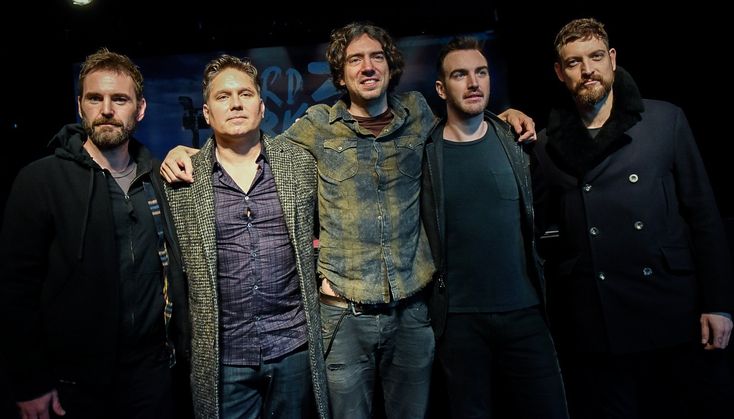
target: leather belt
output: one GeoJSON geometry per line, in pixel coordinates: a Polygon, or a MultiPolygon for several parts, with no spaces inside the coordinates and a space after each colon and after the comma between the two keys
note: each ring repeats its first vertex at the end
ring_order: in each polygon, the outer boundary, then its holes
{"type": "Polygon", "coordinates": [[[342,297],[319,293],[319,298],[320,302],[326,305],[337,307],[344,309],[350,309],[354,315],[367,314],[389,314],[406,300],[392,301],[388,303],[384,303],[366,304],[353,302],[342,297]]]}

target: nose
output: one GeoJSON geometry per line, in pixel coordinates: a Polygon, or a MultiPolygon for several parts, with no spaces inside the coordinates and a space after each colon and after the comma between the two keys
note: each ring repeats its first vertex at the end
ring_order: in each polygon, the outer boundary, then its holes
{"type": "Polygon", "coordinates": [[[470,73],[467,76],[467,83],[469,88],[474,89],[478,87],[478,80],[476,74],[470,73]]]}
{"type": "Polygon", "coordinates": [[[588,59],[584,59],[581,63],[581,69],[582,73],[584,76],[588,76],[594,73],[594,69],[592,67],[591,63],[588,59]]]}
{"type": "Polygon", "coordinates": [[[370,73],[374,72],[374,68],[371,57],[368,57],[363,60],[362,65],[362,72],[369,73],[370,73]]]}
{"type": "Polygon", "coordinates": [[[111,117],[114,113],[113,107],[112,104],[112,99],[110,98],[104,98],[102,106],[101,113],[106,117],[111,117]]]}
{"type": "Polygon", "coordinates": [[[232,99],[230,103],[232,109],[241,109],[242,107],[242,102],[240,96],[235,94],[236,95],[232,95],[232,99]]]}

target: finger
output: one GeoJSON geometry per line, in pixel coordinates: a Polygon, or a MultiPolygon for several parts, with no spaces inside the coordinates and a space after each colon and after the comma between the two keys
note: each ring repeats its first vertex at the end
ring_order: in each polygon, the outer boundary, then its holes
{"type": "Polygon", "coordinates": [[[66,412],[65,411],[61,405],[60,401],[58,397],[58,393],[55,389],[52,395],[52,406],[53,410],[56,414],[60,416],[64,416],[66,412]]]}
{"type": "MultiPolygon", "coordinates": [[[[193,181],[193,168],[192,163],[190,158],[188,158],[182,161],[183,174],[184,174],[186,179],[190,179],[190,181],[193,181]]],[[[179,164],[181,165],[181,161],[179,164]]]]}
{"type": "Polygon", "coordinates": [[[513,118],[507,121],[511,126],[513,130],[517,133],[522,133],[524,130],[522,122],[517,119],[517,118],[513,118]]]}
{"type": "Polygon", "coordinates": [[[701,318],[701,343],[705,345],[709,344],[710,331],[708,323],[705,319],[701,318]]]}
{"type": "Polygon", "coordinates": [[[172,173],[168,167],[168,166],[163,164],[160,168],[160,173],[164,180],[168,183],[172,183],[175,178],[172,173]]]}
{"type": "Polygon", "coordinates": [[[518,142],[524,143],[525,142],[532,142],[536,140],[537,139],[533,132],[529,131],[527,131],[523,133],[518,137],[518,142]]]}

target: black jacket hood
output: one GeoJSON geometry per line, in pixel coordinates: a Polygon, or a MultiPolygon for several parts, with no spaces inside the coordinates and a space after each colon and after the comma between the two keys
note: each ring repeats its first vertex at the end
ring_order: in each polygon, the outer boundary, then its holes
{"type": "MultiPolygon", "coordinates": [[[[48,144],[48,147],[53,149],[56,156],[63,159],[75,161],[84,166],[94,168],[100,168],[95,161],[84,150],[83,145],[88,136],[82,125],[78,123],[65,125],[51,140],[48,144]]],[[[152,166],[153,155],[134,138],[130,138],[128,148],[131,157],[138,165],[138,172],[148,172],[152,166]]]]}

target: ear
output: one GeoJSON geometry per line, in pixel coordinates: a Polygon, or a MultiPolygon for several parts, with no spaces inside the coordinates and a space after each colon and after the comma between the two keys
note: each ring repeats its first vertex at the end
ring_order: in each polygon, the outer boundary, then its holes
{"type": "Polygon", "coordinates": [[[613,48],[612,47],[609,51],[610,61],[611,59],[612,67],[613,71],[616,71],[616,50],[613,48]]]}
{"type": "Polygon", "coordinates": [[[260,102],[260,117],[261,119],[264,118],[265,111],[265,107],[264,102],[261,97],[260,102]]]}
{"type": "Polygon", "coordinates": [[[147,103],[145,99],[146,98],[141,98],[141,100],[138,105],[137,110],[136,121],[139,122],[144,118],[146,107],[147,109],[147,103]]]}
{"type": "Polygon", "coordinates": [[[445,100],[447,97],[445,91],[445,87],[442,81],[436,79],[435,83],[435,87],[436,91],[439,96],[440,97],[445,100]]]}
{"type": "Polygon", "coordinates": [[[343,87],[347,85],[346,84],[343,78],[341,78],[338,83],[339,85],[339,86],[343,87]]]}
{"type": "Polygon", "coordinates": [[[82,100],[81,96],[77,96],[78,113],[79,117],[83,119],[84,117],[82,113],[82,100]]]}
{"type": "Polygon", "coordinates": [[[554,66],[555,73],[560,82],[565,82],[562,67],[561,69],[561,64],[555,61],[554,66]]]}
{"type": "Polygon", "coordinates": [[[206,103],[204,103],[202,109],[203,115],[207,124],[210,125],[210,122],[209,109],[206,103]]]}

